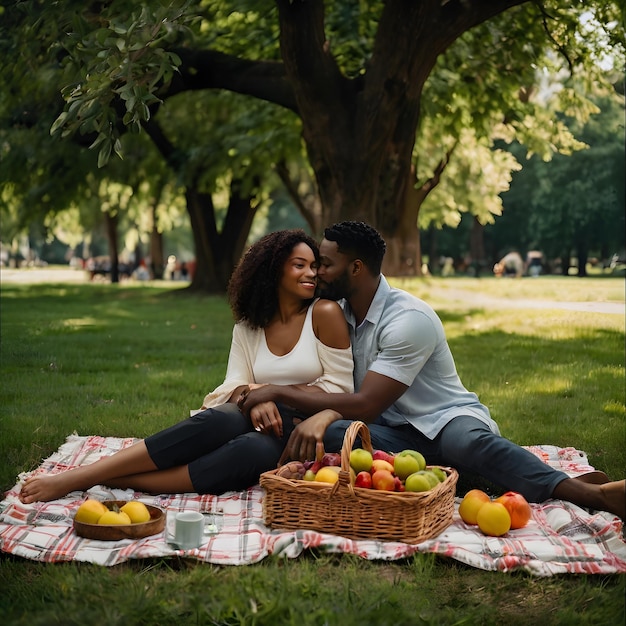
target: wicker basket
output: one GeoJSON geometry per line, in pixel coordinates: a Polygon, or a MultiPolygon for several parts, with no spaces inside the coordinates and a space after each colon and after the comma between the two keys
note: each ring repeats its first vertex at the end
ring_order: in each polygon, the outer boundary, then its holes
{"type": "Polygon", "coordinates": [[[361,538],[394,541],[416,544],[439,535],[452,523],[455,492],[458,474],[454,468],[442,467],[447,474],[446,480],[427,492],[389,492],[354,487],[350,482],[349,457],[356,438],[360,433],[363,448],[373,452],[368,428],[363,422],[355,421],[346,429],[341,454],[341,470],[336,484],[290,479],[278,476],[276,470],[263,473],[260,478],[260,484],[265,490],[263,505],[265,523],[268,527],[292,530],[311,529],[350,538],[361,538]]]}

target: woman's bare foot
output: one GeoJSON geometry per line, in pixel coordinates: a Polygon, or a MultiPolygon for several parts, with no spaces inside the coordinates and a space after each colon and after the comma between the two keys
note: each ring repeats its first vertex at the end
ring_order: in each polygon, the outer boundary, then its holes
{"type": "Polygon", "coordinates": [[[29,504],[39,501],[49,501],[61,498],[74,489],[68,484],[68,480],[64,473],[51,475],[41,474],[37,474],[26,479],[21,489],[19,496],[22,503],[29,504]]]}

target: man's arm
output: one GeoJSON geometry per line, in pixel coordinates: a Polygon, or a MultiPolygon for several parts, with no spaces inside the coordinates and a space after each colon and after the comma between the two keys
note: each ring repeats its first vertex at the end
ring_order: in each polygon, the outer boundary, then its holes
{"type": "Polygon", "coordinates": [[[353,394],[345,393],[308,393],[299,389],[295,386],[266,385],[258,389],[251,390],[239,405],[242,411],[247,414],[255,404],[268,401],[281,402],[297,409],[308,415],[312,415],[325,409],[332,409],[340,414],[345,419],[358,419],[370,424],[399,398],[406,391],[407,386],[393,379],[370,370],[366,375],[359,391],[353,394]]]}

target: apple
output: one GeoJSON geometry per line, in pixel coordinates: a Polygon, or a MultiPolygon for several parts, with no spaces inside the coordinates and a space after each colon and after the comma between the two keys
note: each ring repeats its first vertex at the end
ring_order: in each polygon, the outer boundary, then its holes
{"type": "Polygon", "coordinates": [[[322,467],[331,466],[341,466],[341,455],[338,453],[325,453],[321,460],[322,467]]]}
{"type": "Polygon", "coordinates": [[[419,452],[411,449],[407,449],[402,451],[395,456],[396,459],[399,456],[410,456],[414,458],[418,462],[419,466],[418,470],[424,470],[426,466],[426,461],[423,455],[419,452]]]}
{"type": "Polygon", "coordinates": [[[461,503],[460,503],[458,512],[463,521],[468,524],[473,525],[477,525],[477,515],[481,507],[490,500],[489,496],[483,491],[478,489],[472,489],[466,493],[461,503]]]}
{"type": "Polygon", "coordinates": [[[322,465],[321,460],[317,460],[313,462],[313,463],[308,470],[313,472],[313,474],[317,474],[317,472],[321,469],[322,465]]]}
{"type": "Polygon", "coordinates": [[[355,487],[370,489],[372,488],[372,475],[367,471],[360,471],[356,476],[354,484],[355,487]]]}
{"type": "Polygon", "coordinates": [[[394,460],[393,462],[394,457],[393,455],[381,450],[375,450],[372,455],[374,460],[384,460],[393,465],[394,460]]]}
{"type": "Polygon", "coordinates": [[[350,453],[350,457],[349,461],[350,465],[357,473],[363,471],[369,472],[371,468],[373,459],[372,454],[367,450],[360,448],[355,448],[350,453]]]}
{"type": "Polygon", "coordinates": [[[316,472],[315,474],[311,469],[307,469],[309,470],[306,470],[303,476],[303,480],[310,481],[315,481],[316,472]]]}
{"type": "Polygon", "coordinates": [[[428,470],[421,470],[417,473],[426,477],[430,484],[431,488],[433,488],[439,484],[439,480],[435,474],[432,471],[428,470]]]}
{"type": "Polygon", "coordinates": [[[520,493],[509,491],[494,500],[494,501],[502,504],[507,510],[511,518],[511,529],[518,529],[526,526],[531,517],[531,508],[528,502],[520,493]]]}
{"type": "Polygon", "coordinates": [[[419,461],[414,456],[406,454],[400,454],[395,456],[393,465],[395,474],[402,480],[405,480],[409,475],[418,471],[421,469],[419,461]]]}
{"type": "Polygon", "coordinates": [[[397,492],[404,492],[406,489],[404,484],[400,478],[396,475],[394,478],[394,490],[397,492]]]}
{"type": "Polygon", "coordinates": [[[419,472],[417,472],[408,476],[405,481],[405,487],[406,491],[415,492],[423,492],[428,491],[432,488],[430,482],[427,477],[419,472]]]}
{"type": "Polygon", "coordinates": [[[395,477],[389,470],[381,469],[372,474],[372,485],[374,489],[378,490],[391,491],[395,491],[395,477]]]}
{"type": "Polygon", "coordinates": [[[447,474],[442,468],[437,466],[434,466],[429,470],[438,478],[439,482],[443,482],[447,479],[448,475],[447,474]]]}
{"type": "Polygon", "coordinates": [[[372,461],[371,472],[373,474],[381,470],[387,471],[393,474],[394,472],[394,468],[393,464],[381,459],[375,459],[372,461]]]}

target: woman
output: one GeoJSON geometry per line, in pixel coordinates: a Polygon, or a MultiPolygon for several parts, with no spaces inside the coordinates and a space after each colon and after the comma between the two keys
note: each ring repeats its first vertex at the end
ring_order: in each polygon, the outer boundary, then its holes
{"type": "Polygon", "coordinates": [[[204,398],[202,409],[191,417],[95,463],[52,475],[33,475],[25,480],[19,496],[24,503],[57,499],[74,490],[85,490],[98,484],[153,493],[177,493],[190,492],[218,494],[230,490],[241,490],[255,484],[262,472],[275,468],[288,439],[296,424],[307,416],[288,407],[266,402],[256,405],[246,417],[237,407],[237,400],[253,386],[271,383],[298,386],[312,393],[353,392],[352,357],[346,321],[336,302],[314,299],[317,280],[318,250],[314,240],[300,230],[284,230],[267,235],[249,249],[233,273],[228,290],[229,301],[236,320],[225,382],[204,398]]]}

